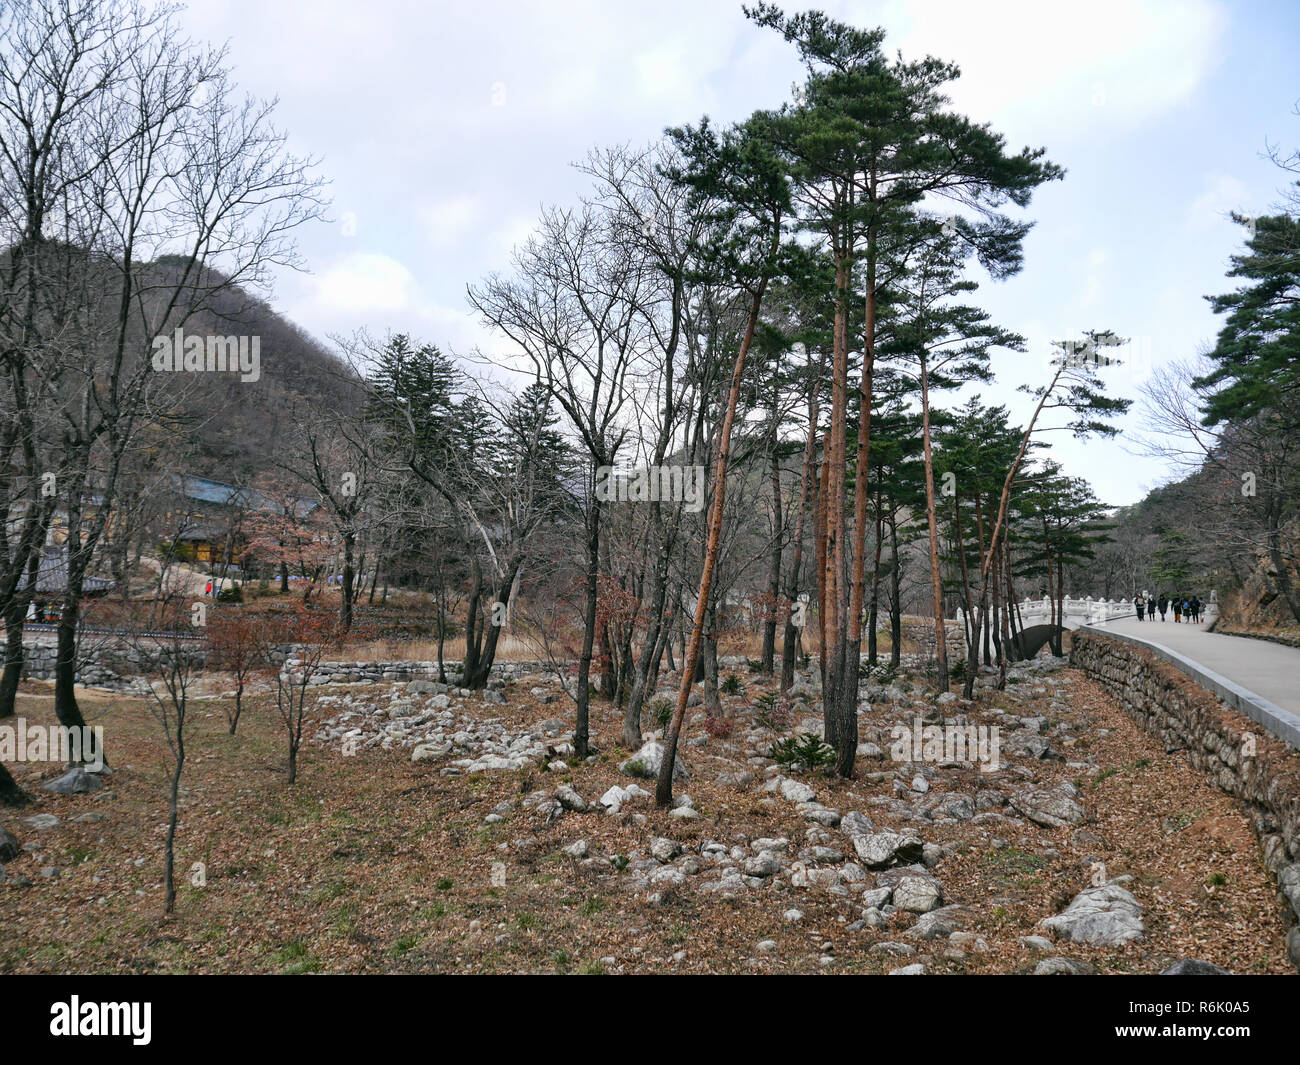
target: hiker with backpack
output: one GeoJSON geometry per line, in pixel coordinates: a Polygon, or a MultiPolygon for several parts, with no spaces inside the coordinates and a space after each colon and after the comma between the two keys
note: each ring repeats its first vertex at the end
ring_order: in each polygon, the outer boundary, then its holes
{"type": "Polygon", "coordinates": [[[1144,620],[1146,605],[1143,595],[1139,594],[1134,597],[1134,603],[1136,611],[1137,619],[1140,623],[1144,620]]]}

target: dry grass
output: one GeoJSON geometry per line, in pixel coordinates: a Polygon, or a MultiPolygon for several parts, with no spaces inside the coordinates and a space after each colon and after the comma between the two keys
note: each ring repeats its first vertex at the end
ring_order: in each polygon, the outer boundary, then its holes
{"type": "MultiPolygon", "coordinates": [[[[109,793],[64,798],[38,791],[34,808],[0,812],[0,822],[42,850],[17,858],[0,890],[0,972],[377,972],[828,971],[880,972],[904,963],[869,952],[873,941],[900,938],[905,919],[873,933],[846,933],[842,910],[830,896],[774,883],[730,901],[677,888],[652,908],[604,861],[584,866],[562,852],[574,839],[585,838],[596,856],[646,854],[651,835],[668,835],[685,843],[783,835],[799,841],[808,826],[790,804],[714,781],[736,755],[720,740],[686,748],[700,820],[681,823],[642,804],[647,821],[572,814],[551,822],[516,806],[499,825],[483,824],[498,803],[566,782],[590,798],[619,780],[618,713],[603,703],[592,707],[598,760],[559,774],[527,771],[448,779],[399,750],[343,757],[338,751],[306,746],[296,787],[284,784],[284,743],[270,714],[254,702],[236,738],[226,736],[220,700],[196,701],[178,842],[179,900],[174,918],[161,915],[161,840],[165,825],[167,752],[140,700],[96,695],[85,702],[105,729],[113,773],[109,793]],[[63,823],[39,833],[19,821],[34,812],[53,812],[63,823]],[[798,926],[784,923],[781,912],[795,904],[806,914],[798,926]],[[187,879],[196,861],[206,865],[205,887],[187,879]],[[506,886],[491,885],[496,862],[506,864],[506,886]],[[754,951],[764,937],[778,942],[771,954],[754,951]],[[55,880],[40,877],[47,865],[62,870],[55,880]]],[[[940,944],[917,944],[931,972],[1028,972],[1037,960],[1016,943],[1087,883],[1089,857],[1101,857],[1112,875],[1133,872],[1133,890],[1147,910],[1147,938],[1120,948],[1060,947],[1105,972],[1153,972],[1175,957],[1199,956],[1240,972],[1286,972],[1281,917],[1244,815],[1234,803],[1135,726],[1099,689],[1075,673],[1068,696],[1079,748],[1095,755],[1098,771],[1092,778],[1057,761],[1033,764],[1043,787],[1068,778],[1083,788],[1100,844],[1077,844],[1072,829],[1044,830],[1025,824],[923,826],[924,838],[965,848],[938,866],[947,901],[970,906],[970,928],[988,941],[990,952],[945,959],[940,944]]],[[[864,809],[881,827],[892,823],[869,799],[891,792],[890,780],[811,778],[821,800],[840,809],[864,809]]],[[[539,706],[520,683],[507,706],[479,710],[515,727],[567,712],[562,705],[539,706]]],[[[26,684],[18,709],[33,722],[53,721],[48,685],[26,684]]],[[[740,716],[765,681],[746,676],[747,695],[726,697],[727,711],[740,716]]],[[[32,789],[39,773],[17,765],[19,781],[32,789]]],[[[943,786],[971,790],[975,780],[949,778],[943,786]]],[[[861,774],[889,766],[863,761],[861,774]]],[[[867,716],[863,728],[889,722],[867,716]]]]}
{"type": "MultiPolygon", "coordinates": [[[[438,645],[436,640],[381,639],[349,641],[342,656],[349,660],[368,662],[381,661],[437,661],[438,645]]],[[[513,662],[546,660],[546,649],[540,642],[524,637],[505,635],[497,643],[496,660],[513,662]]],[[[448,662],[460,661],[464,658],[466,643],[464,637],[446,639],[443,650],[444,660],[448,662]]]]}
{"type": "MultiPolygon", "coordinates": [[[[438,648],[436,639],[388,639],[373,640],[350,639],[341,657],[357,661],[432,661],[437,660],[438,648]]],[[[502,636],[498,644],[496,659],[509,662],[548,661],[547,649],[543,641],[524,634],[509,633],[502,636]]],[[[719,637],[719,654],[723,656],[738,656],[757,660],[762,654],[762,635],[749,630],[727,630],[719,637]]],[[[449,662],[460,661],[465,654],[465,637],[455,637],[446,639],[443,651],[444,660],[449,662]]],[[[910,622],[904,628],[901,650],[905,655],[919,652],[924,641],[916,639],[915,624],[910,622]]],[[[805,630],[803,643],[807,653],[816,655],[819,644],[816,632],[805,630]]],[[[891,648],[890,634],[886,631],[879,634],[878,648],[881,655],[887,657],[891,648]]],[[[581,642],[581,633],[575,631],[569,635],[568,646],[578,646],[581,642]]],[[[566,657],[560,645],[552,645],[551,652],[561,659],[566,657]]]]}

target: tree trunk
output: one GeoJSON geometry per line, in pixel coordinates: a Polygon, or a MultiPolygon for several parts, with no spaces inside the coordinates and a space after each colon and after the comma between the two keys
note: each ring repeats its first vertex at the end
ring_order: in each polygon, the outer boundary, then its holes
{"type": "MultiPolygon", "coordinates": [[[[837,691],[839,729],[836,770],[841,777],[851,777],[854,771],[858,744],[858,704],[865,589],[867,499],[868,491],[872,407],[874,396],[874,357],[876,318],[876,235],[874,224],[868,228],[863,366],[860,381],[855,474],[854,517],[850,584],[847,611],[847,634],[842,679],[837,691]]],[[[843,344],[848,346],[847,329],[843,344]]]]}
{"type": "Polygon", "coordinates": [[[891,511],[889,519],[891,554],[891,601],[890,605],[891,649],[890,661],[891,669],[897,670],[901,664],[902,622],[901,597],[901,561],[899,557],[896,515],[891,511]]]}
{"type": "Polygon", "coordinates": [[[946,635],[944,620],[942,580],[940,561],[930,420],[929,381],[926,355],[923,350],[920,356],[920,370],[922,423],[932,594],[934,614],[935,652],[938,675],[937,683],[940,691],[947,691],[949,687],[949,676],[946,635]]]}
{"type": "Polygon", "coordinates": [[[716,611],[712,608],[706,617],[706,627],[703,640],[702,659],[704,675],[703,680],[703,705],[706,712],[710,717],[720,716],[721,711],[719,692],[717,643],[715,634],[716,611]]]}
{"type": "Polygon", "coordinates": [[[589,505],[588,527],[586,593],[583,646],[579,659],[576,686],[577,717],[574,738],[575,758],[584,759],[589,755],[589,722],[590,678],[597,619],[597,601],[599,570],[600,530],[600,503],[594,500],[589,505]]]}
{"type": "Polygon", "coordinates": [[[463,685],[472,674],[477,672],[479,652],[481,638],[479,625],[483,586],[482,573],[476,554],[471,553],[471,588],[467,606],[465,638],[465,652],[461,669],[463,685]]]}
{"type": "Polygon", "coordinates": [[[877,492],[876,509],[876,519],[874,525],[874,542],[868,633],[868,663],[873,668],[878,664],[878,631],[880,576],[880,567],[883,544],[883,502],[877,492]]]}
{"type": "Polygon", "coordinates": [[[656,803],[661,808],[670,807],[677,746],[692,683],[692,678],[699,658],[708,605],[720,548],[725,499],[727,468],[732,428],[739,400],[745,360],[752,343],[760,311],[765,284],[760,285],[753,298],[744,335],[735,360],[723,422],[720,430],[704,562],[693,624],[682,666],[682,677],[675,709],[665,741],[665,750],[656,788],[656,803]]]}
{"type": "Polygon", "coordinates": [[[13,603],[5,617],[6,645],[3,671],[0,675],[0,720],[15,714],[16,696],[25,660],[23,638],[23,630],[25,607],[20,603],[13,603]]]}
{"type": "MultiPolygon", "coordinates": [[[[998,512],[988,549],[981,561],[981,625],[986,611],[987,583],[1000,540],[1009,502],[1011,487],[1027,449],[1038,418],[1060,379],[1065,366],[1064,359],[1047,386],[1043,389],[1019,445],[1017,453],[1005,477],[999,502],[998,512]]],[[[964,698],[973,698],[975,675],[978,670],[978,647],[970,647],[968,655],[969,668],[963,690],[964,698]]]]}
{"type": "Polygon", "coordinates": [[[668,572],[671,559],[671,541],[665,537],[661,524],[657,523],[659,548],[652,574],[651,605],[647,618],[647,627],[643,644],[637,661],[631,694],[626,708],[621,739],[625,746],[634,749],[641,745],[642,739],[640,719],[652,672],[663,650],[665,630],[664,619],[668,585],[668,572]]]}
{"type": "MultiPolygon", "coordinates": [[[[828,436],[829,465],[824,486],[826,501],[826,597],[822,606],[827,615],[827,645],[823,650],[826,674],[823,689],[823,716],[825,741],[836,751],[836,769],[841,772],[850,746],[856,751],[856,735],[850,736],[850,717],[856,717],[856,699],[850,708],[847,699],[850,629],[850,593],[847,585],[848,567],[846,553],[849,549],[845,500],[847,477],[848,354],[847,304],[850,282],[849,254],[841,252],[836,259],[836,294],[833,339],[832,407],[828,436]]],[[[852,672],[856,678],[858,664],[854,661],[852,672]]],[[[851,731],[856,734],[856,720],[851,731]]]]}
{"type": "Polygon", "coordinates": [[[497,617],[503,617],[508,609],[511,590],[514,584],[514,578],[523,562],[521,558],[512,559],[501,587],[493,602],[491,611],[493,622],[486,626],[486,636],[483,640],[481,650],[476,649],[475,667],[472,671],[466,667],[463,677],[464,687],[473,690],[481,690],[486,688],[495,657],[501,631],[503,626],[494,622],[497,617]]]}
{"type": "Polygon", "coordinates": [[[174,844],[179,814],[178,809],[179,786],[185,758],[182,734],[183,725],[179,725],[177,735],[177,762],[170,782],[169,805],[169,821],[165,840],[164,861],[165,914],[173,913],[176,896],[174,868],[174,844]]]}
{"type": "Polygon", "coordinates": [[[775,643],[778,613],[784,532],[781,493],[779,456],[773,439],[770,468],[772,499],[772,541],[767,585],[766,614],[764,622],[761,661],[761,672],[769,675],[774,672],[775,643]]]}
{"type": "Polygon", "coordinates": [[[808,498],[816,468],[816,440],[820,385],[820,372],[810,384],[809,423],[805,444],[804,458],[801,476],[799,504],[796,516],[792,557],[785,588],[785,627],[784,625],[780,692],[787,692],[792,685],[799,631],[793,622],[793,613],[799,592],[803,554],[803,545],[808,498]]]}
{"type": "MultiPolygon", "coordinates": [[[[75,696],[75,685],[77,661],[77,635],[80,599],[80,588],[65,595],[57,627],[57,651],[55,665],[55,712],[60,724],[66,727],[84,728],[85,723],[75,696]]],[[[69,571],[70,584],[72,575],[69,571]]]]}
{"type": "Polygon", "coordinates": [[[15,807],[27,805],[31,801],[29,796],[20,788],[6,767],[0,763],[0,805],[15,807]]]}
{"type": "Polygon", "coordinates": [[[350,529],[343,535],[344,562],[342,576],[340,611],[340,625],[344,635],[350,631],[353,623],[353,602],[355,533],[350,529]]]}

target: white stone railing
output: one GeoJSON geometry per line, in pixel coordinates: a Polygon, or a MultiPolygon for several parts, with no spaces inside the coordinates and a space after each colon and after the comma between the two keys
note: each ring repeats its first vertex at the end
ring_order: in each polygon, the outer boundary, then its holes
{"type": "MultiPolygon", "coordinates": [[[[1076,599],[1066,595],[1061,605],[1061,616],[1057,623],[1068,629],[1072,629],[1087,625],[1098,625],[1123,618],[1136,617],[1136,611],[1131,599],[1126,598],[1116,599],[1095,599],[1091,597],[1076,599]]],[[[1025,627],[1054,623],[1054,614],[1052,600],[1045,595],[1039,599],[1025,598],[1017,607],[1018,620],[1025,627]]],[[[1203,616],[1206,622],[1213,622],[1218,616],[1218,605],[1216,595],[1211,592],[1211,598],[1203,604],[1203,616]]],[[[965,626],[965,610],[958,610],[958,616],[965,626]]]]}

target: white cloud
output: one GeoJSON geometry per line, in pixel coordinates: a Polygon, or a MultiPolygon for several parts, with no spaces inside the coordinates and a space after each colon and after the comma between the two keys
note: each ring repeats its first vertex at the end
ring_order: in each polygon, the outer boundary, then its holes
{"type": "Polygon", "coordinates": [[[389,256],[376,253],[355,253],[343,257],[320,276],[315,285],[315,302],[323,308],[348,312],[399,311],[410,306],[415,280],[406,266],[389,256]]]}
{"type": "Polygon", "coordinates": [[[1231,175],[1212,174],[1205,176],[1203,192],[1193,200],[1188,209],[1187,222],[1188,226],[1199,231],[1203,231],[1233,224],[1229,216],[1231,212],[1249,214],[1250,192],[1245,182],[1231,175]]]}
{"type": "Polygon", "coordinates": [[[1016,116],[1077,124],[1139,125],[1187,101],[1220,58],[1219,47],[1228,17],[1214,0],[1186,0],[1177,4],[1153,0],[1097,0],[1088,4],[1045,4],[1035,0],[1012,0],[999,5],[994,15],[987,6],[960,0],[907,0],[899,10],[906,28],[900,40],[905,57],[917,57],[923,52],[958,62],[964,74],[952,89],[956,104],[981,119],[1016,116]]]}
{"type": "Polygon", "coordinates": [[[440,246],[455,244],[469,234],[482,219],[483,205],[475,197],[459,196],[418,207],[416,212],[427,235],[434,244],[440,246]]]}

